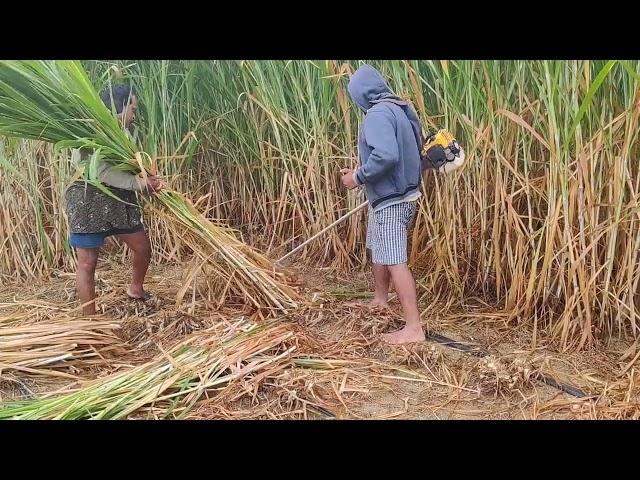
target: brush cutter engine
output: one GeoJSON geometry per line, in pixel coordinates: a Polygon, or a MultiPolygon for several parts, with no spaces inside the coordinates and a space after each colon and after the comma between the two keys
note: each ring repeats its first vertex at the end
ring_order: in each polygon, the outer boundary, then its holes
{"type": "Polygon", "coordinates": [[[448,173],[461,167],[464,163],[465,155],[463,150],[451,133],[446,130],[442,129],[437,131],[430,131],[423,143],[421,154],[424,167],[427,168],[435,169],[442,173],[448,173]]]}

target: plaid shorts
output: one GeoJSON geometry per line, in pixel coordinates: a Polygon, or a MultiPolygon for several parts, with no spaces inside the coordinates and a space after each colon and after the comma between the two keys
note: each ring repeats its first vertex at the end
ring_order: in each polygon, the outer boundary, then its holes
{"type": "Polygon", "coordinates": [[[409,229],[413,221],[416,211],[416,202],[405,202],[393,205],[376,212],[369,208],[368,224],[366,242],[366,247],[372,251],[372,263],[382,265],[396,265],[408,262],[407,247],[409,229]]]}

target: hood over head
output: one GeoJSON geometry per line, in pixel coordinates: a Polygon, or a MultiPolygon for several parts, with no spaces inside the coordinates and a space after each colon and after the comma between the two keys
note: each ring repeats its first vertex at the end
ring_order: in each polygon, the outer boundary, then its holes
{"type": "Polygon", "coordinates": [[[365,64],[357,69],[351,77],[347,88],[352,100],[361,110],[365,112],[381,101],[386,100],[401,105],[408,105],[403,101],[390,90],[381,74],[371,65],[365,64]]]}

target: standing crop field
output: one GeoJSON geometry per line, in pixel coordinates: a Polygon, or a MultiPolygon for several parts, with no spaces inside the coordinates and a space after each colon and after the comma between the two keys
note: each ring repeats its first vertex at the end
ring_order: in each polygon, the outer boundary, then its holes
{"type": "MultiPolygon", "coordinates": [[[[556,352],[585,351],[619,338],[632,343],[640,339],[640,163],[638,159],[638,119],[640,115],[640,62],[636,61],[371,61],[398,95],[412,102],[425,127],[444,127],[454,133],[468,155],[464,168],[446,177],[428,170],[411,241],[411,264],[417,274],[421,302],[466,321],[479,311],[507,329],[528,331],[528,344],[553,344],[556,352]]],[[[139,93],[141,138],[159,173],[209,220],[235,228],[238,239],[260,251],[261,258],[276,260],[365,200],[356,192],[346,192],[339,183],[339,169],[357,164],[357,137],[361,116],[350,100],[345,85],[361,61],[113,61],[81,62],[96,90],[116,80],[132,84],[139,93]]],[[[57,272],[73,272],[74,256],[67,242],[67,225],[63,210],[63,193],[70,176],[69,152],[38,140],[1,137],[0,148],[0,286],[45,279],[57,272]]],[[[185,237],[179,223],[167,221],[158,201],[147,204],[149,223],[155,267],[183,269],[181,298],[195,306],[197,296],[222,306],[215,290],[236,279],[232,273],[209,285],[214,294],[195,284],[209,274],[193,256],[196,241],[185,237]]],[[[362,210],[290,259],[294,267],[324,272],[340,279],[366,270],[366,210],[362,210]]],[[[280,290],[271,303],[293,305],[294,293],[275,283],[280,290]]],[[[271,298],[260,289],[255,289],[256,303],[271,298]]],[[[268,291],[271,276],[261,282],[268,291]]]]}

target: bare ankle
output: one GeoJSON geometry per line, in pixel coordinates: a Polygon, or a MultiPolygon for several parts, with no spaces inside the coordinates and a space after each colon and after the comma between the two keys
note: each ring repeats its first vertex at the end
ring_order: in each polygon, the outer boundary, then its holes
{"type": "Polygon", "coordinates": [[[373,300],[376,301],[384,303],[386,303],[388,299],[388,295],[384,294],[380,294],[376,293],[374,296],[373,300]]]}
{"type": "Polygon", "coordinates": [[[405,317],[405,328],[414,331],[422,330],[422,326],[419,319],[420,318],[408,320],[405,317]]]}
{"type": "Polygon", "coordinates": [[[142,284],[134,285],[136,284],[131,284],[128,289],[127,293],[131,296],[133,296],[140,297],[144,295],[144,289],[142,284]]]}
{"type": "Polygon", "coordinates": [[[95,316],[96,314],[96,309],[94,304],[90,305],[92,306],[84,307],[83,310],[83,316],[95,316]]]}

